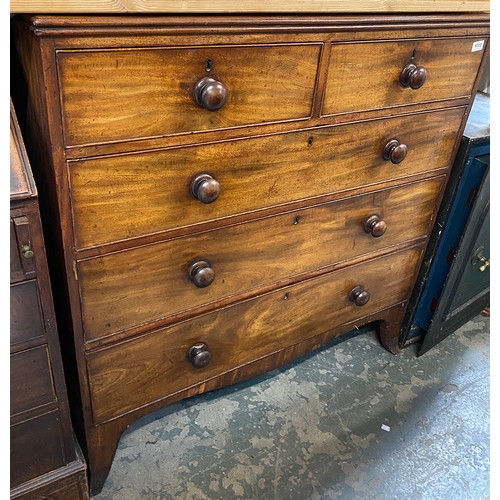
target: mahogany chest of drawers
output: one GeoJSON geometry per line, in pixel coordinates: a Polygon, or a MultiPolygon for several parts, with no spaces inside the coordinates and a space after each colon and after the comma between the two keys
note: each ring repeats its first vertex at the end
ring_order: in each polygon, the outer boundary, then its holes
{"type": "Polygon", "coordinates": [[[56,500],[84,500],[89,498],[86,469],[75,441],[71,424],[55,317],[39,212],[36,187],[27,157],[14,109],[11,101],[10,122],[10,471],[10,498],[26,500],[49,498],[56,500]]]}
{"type": "Polygon", "coordinates": [[[246,379],[286,363],[361,324],[378,321],[382,344],[394,354],[399,350],[398,333],[472,99],[489,38],[489,15],[449,15],[309,16],[102,16],[21,18],[15,25],[15,38],[29,88],[28,119],[32,144],[42,153],[36,174],[43,180],[53,238],[60,254],[60,274],[70,309],[92,493],[101,490],[122,431],[137,418],[174,401],[246,379]]]}

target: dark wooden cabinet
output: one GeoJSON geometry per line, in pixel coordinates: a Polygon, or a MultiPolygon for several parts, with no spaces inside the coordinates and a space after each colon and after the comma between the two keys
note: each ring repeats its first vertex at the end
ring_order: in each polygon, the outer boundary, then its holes
{"type": "Polygon", "coordinates": [[[490,281],[490,99],[488,94],[477,93],[451,173],[450,180],[447,186],[414,291],[411,298],[402,327],[403,342],[422,341],[420,354],[423,354],[483,310],[489,304],[490,281]]]}
{"type": "Polygon", "coordinates": [[[10,423],[10,474],[11,498],[27,500],[58,498],[66,500],[88,500],[88,489],[86,468],[72,430],[62,363],[38,205],[36,184],[33,179],[14,110],[11,103],[10,132],[10,423]]]}
{"type": "Polygon", "coordinates": [[[67,328],[72,330],[81,408],[92,492],[101,490],[122,432],[139,417],[174,401],[250,378],[284,364],[365,323],[378,322],[382,344],[393,353],[399,352],[398,334],[476,88],[489,38],[489,15],[446,15],[132,16],[40,16],[15,18],[13,32],[29,91],[27,127],[32,147],[44,155],[34,174],[44,183],[46,229],[54,246],[53,275],[68,304],[67,328]]]}

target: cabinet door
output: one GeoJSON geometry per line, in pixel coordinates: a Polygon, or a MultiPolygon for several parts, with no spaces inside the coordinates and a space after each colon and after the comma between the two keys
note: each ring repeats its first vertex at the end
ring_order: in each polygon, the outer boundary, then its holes
{"type": "Polygon", "coordinates": [[[423,354],[436,345],[480,312],[489,303],[489,260],[490,256],[489,229],[489,207],[490,193],[489,170],[489,154],[477,159],[488,164],[488,169],[466,226],[457,252],[429,327],[425,336],[419,355],[423,354]]]}
{"type": "Polygon", "coordinates": [[[452,315],[457,309],[463,306],[472,300],[477,296],[489,288],[490,284],[489,259],[490,259],[490,239],[489,235],[490,213],[489,208],[482,224],[478,235],[472,247],[474,249],[468,261],[465,261],[465,265],[463,273],[458,282],[450,307],[448,316],[452,315]]]}

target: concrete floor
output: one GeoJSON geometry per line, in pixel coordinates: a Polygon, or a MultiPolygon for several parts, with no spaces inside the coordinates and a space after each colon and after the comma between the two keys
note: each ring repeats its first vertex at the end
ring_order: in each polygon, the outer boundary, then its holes
{"type": "Polygon", "coordinates": [[[346,335],[298,361],[248,382],[186,400],[149,415],[134,424],[123,435],[105,486],[93,500],[203,500],[207,499],[298,500],[356,499],[385,500],[477,500],[490,498],[489,341],[489,317],[478,316],[423,356],[417,358],[418,345],[411,345],[395,356],[382,349],[374,332],[367,328],[346,335]]]}

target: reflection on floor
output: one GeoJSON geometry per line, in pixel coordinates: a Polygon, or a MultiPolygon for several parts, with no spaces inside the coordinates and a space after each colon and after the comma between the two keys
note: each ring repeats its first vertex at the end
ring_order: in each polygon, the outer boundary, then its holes
{"type": "Polygon", "coordinates": [[[149,415],[134,424],[123,435],[105,486],[93,500],[202,500],[206,499],[305,500],[350,499],[391,500],[489,499],[489,317],[478,316],[423,356],[417,358],[418,345],[410,345],[395,357],[381,347],[373,330],[367,328],[348,334],[298,361],[248,382],[183,401],[149,415]]]}

